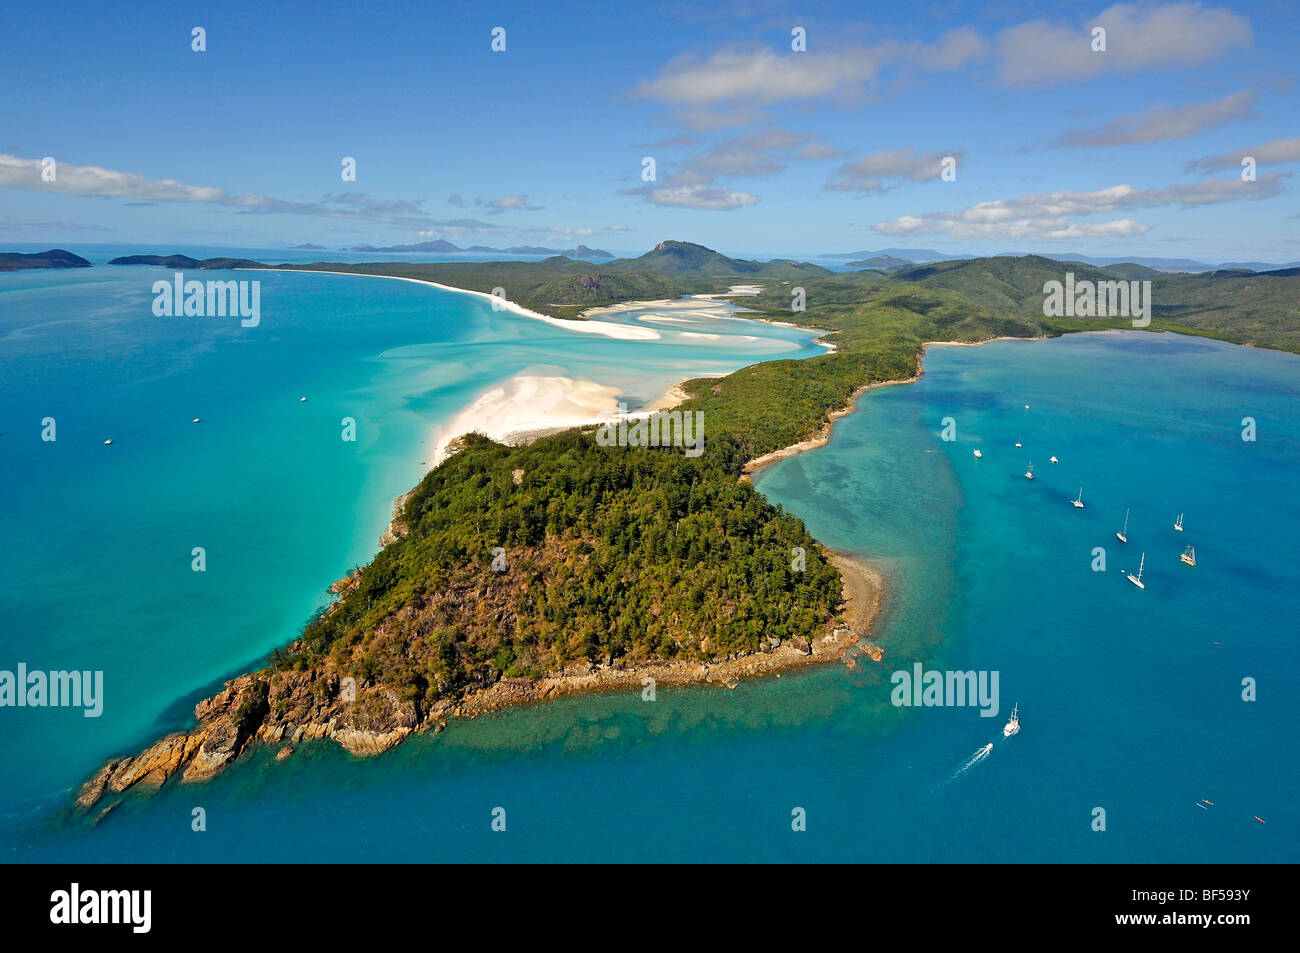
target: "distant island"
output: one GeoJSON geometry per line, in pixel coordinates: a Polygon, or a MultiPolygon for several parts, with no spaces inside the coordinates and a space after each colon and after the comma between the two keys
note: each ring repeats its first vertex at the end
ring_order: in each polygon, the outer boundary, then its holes
{"type": "Polygon", "coordinates": [[[253,260],[228,258],[213,258],[200,260],[179,254],[170,256],[147,255],[122,256],[111,260],[108,265],[142,265],[157,266],[175,269],[188,269],[211,270],[246,268],[266,268],[264,264],[253,260]]]}
{"type": "Polygon", "coordinates": [[[883,254],[868,259],[848,262],[846,267],[855,268],[861,268],[888,271],[909,267],[916,262],[883,254]]]}
{"type": "MultiPolygon", "coordinates": [[[[362,253],[380,252],[393,253],[425,252],[446,254],[465,253],[546,255],[583,259],[605,259],[614,257],[610,252],[600,249],[593,249],[581,244],[574,248],[563,250],[538,246],[516,246],[501,248],[479,245],[463,248],[444,240],[434,240],[421,243],[380,247],[365,245],[351,247],[350,251],[362,253]]],[[[319,246],[298,246],[303,248],[319,246]]]]}
{"type": "Polygon", "coordinates": [[[30,269],[55,268],[91,267],[91,262],[63,249],[52,249],[44,252],[27,254],[14,252],[0,253],[0,271],[10,271],[30,269]]]}
{"type": "Polygon", "coordinates": [[[291,246],[291,250],[325,250],[325,246],[322,246],[310,243],[305,243],[295,246],[291,246]]]}

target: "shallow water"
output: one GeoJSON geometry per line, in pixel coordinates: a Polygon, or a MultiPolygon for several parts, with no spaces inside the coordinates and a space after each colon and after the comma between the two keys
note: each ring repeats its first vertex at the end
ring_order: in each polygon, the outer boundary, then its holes
{"type": "MultiPolygon", "coordinates": [[[[58,813],[73,786],[106,754],[129,749],[182,722],[198,690],[285,640],[349,561],[368,558],[392,495],[410,485],[422,427],[476,387],[483,354],[573,366],[575,347],[593,367],[622,368],[624,342],[557,340],[548,326],[489,312],[467,324],[428,304],[430,292],[405,284],[291,275],[304,329],[282,348],[256,347],[230,382],[183,338],[160,342],[167,393],[193,395],[174,424],[112,372],[85,375],[88,390],[64,412],[56,462],[0,438],[18,486],[7,495],[3,548],[5,656],[111,672],[110,707],[94,725],[73,712],[8,710],[2,757],[18,768],[0,827],[12,859],[435,860],[1296,861],[1294,624],[1300,506],[1291,487],[1300,457],[1300,358],[1172,335],[1104,334],[929,350],[921,382],[871,391],[835,428],[830,445],[763,470],[758,489],[799,515],[828,547],[868,557],[890,576],[879,665],[829,666],[722,689],[661,689],[654,704],[634,693],[579,697],[458,722],[363,763],[330,743],[304,745],[283,765],[259,750],[202,787],[170,785],[152,799],[130,799],[93,830],[58,813]],[[997,671],[1000,703],[994,718],[969,707],[895,707],[890,675],[919,661],[927,668],[997,671]],[[383,429],[363,453],[333,445],[344,408],[383,429]],[[207,576],[189,573],[189,545],[198,537],[211,541],[207,576]],[[216,397],[190,412],[211,391],[248,408],[230,423],[216,397]],[[1017,701],[1023,730],[1004,740],[1000,727],[1017,701]],[[1123,579],[1146,551],[1145,592],[1123,579]],[[111,425],[131,438],[106,449],[96,439],[111,425]],[[1257,419],[1258,440],[1241,441],[1241,417],[1257,419]],[[1244,677],[1258,679],[1258,702],[1241,701],[1244,677]],[[402,344],[415,321],[434,343],[402,344]],[[494,807],[507,809],[507,832],[489,829],[494,807]],[[314,323],[337,321],[347,332],[308,334],[314,323]],[[190,830],[195,806],[207,810],[207,832],[190,830]],[[1129,547],[1113,538],[1130,506],[1129,547]],[[1196,545],[1196,569],[1178,563],[1184,545],[1196,545]],[[807,831],[791,831],[793,809],[806,810],[807,831]],[[1107,552],[1106,572],[1091,570],[1097,545],[1107,552]],[[941,440],[945,417],[953,417],[957,440],[941,440]],[[1086,509],[1068,505],[1082,483],[1086,509]],[[1031,458],[1039,479],[1021,477],[1031,458]],[[1100,806],[1107,830],[1092,829],[1100,806]]],[[[5,424],[42,415],[40,395],[4,390],[5,424]]],[[[151,364],[123,317],[118,361],[151,364]]],[[[631,378],[654,373],[656,358],[637,356],[631,378]]],[[[29,368],[28,389],[52,371],[29,368]]],[[[789,331],[745,323],[746,334],[789,331]]],[[[453,294],[446,308],[473,307],[453,294]]]]}

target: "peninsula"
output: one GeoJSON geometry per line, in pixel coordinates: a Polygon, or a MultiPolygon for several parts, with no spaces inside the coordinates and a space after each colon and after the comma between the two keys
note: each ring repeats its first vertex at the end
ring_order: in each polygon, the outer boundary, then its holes
{"type": "MultiPolygon", "coordinates": [[[[825,552],[798,518],[769,504],[744,476],[769,459],[824,443],[831,424],[867,387],[916,378],[926,342],[974,343],[1000,337],[1030,338],[1079,330],[1131,326],[1127,320],[1041,317],[1042,287],[1062,274],[1063,263],[1039,257],[978,259],[901,270],[890,276],[874,271],[836,274],[807,263],[738,261],[690,243],[665,242],[643,257],[597,266],[557,258],[539,262],[280,266],[290,268],[426,280],[481,292],[501,286],[522,306],[553,317],[579,319],[597,305],[724,289],[733,279],[760,291],[735,300],[765,318],[828,330],[833,352],[806,360],[759,363],[723,377],[686,381],[679,410],[704,412],[709,426],[708,451],[696,459],[667,448],[600,447],[591,428],[578,427],[513,447],[470,433],[396,505],[384,546],[369,565],[333,583],[338,600],[325,607],[294,642],[196,707],[196,727],[166,737],[137,756],[111,759],[81,788],[76,801],[83,811],[135,788],[154,789],[176,775],[189,782],[212,777],[254,744],[272,745],[286,758],[300,741],[329,738],[358,755],[381,753],[416,732],[440,730],[448,719],[590,689],[638,690],[647,676],[662,684],[701,682],[723,686],[797,665],[863,655],[879,661],[883,649],[866,641],[881,598],[881,577],[863,564],[825,552]],[[789,309],[796,278],[808,309],[789,309]]],[[[1297,274],[1240,276],[1235,273],[1164,276],[1151,326],[1299,351],[1297,274]]],[[[1081,280],[1114,280],[1120,271],[1071,264],[1081,280]]]]}

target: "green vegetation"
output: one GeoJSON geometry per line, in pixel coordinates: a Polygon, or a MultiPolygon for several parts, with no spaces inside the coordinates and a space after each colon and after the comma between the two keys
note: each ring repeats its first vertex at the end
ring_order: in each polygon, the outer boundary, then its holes
{"type": "Polygon", "coordinates": [[[324,614],[307,628],[295,660],[301,668],[328,661],[342,673],[400,690],[403,699],[428,701],[506,676],[536,676],[577,661],[706,658],[757,649],[762,638],[817,637],[840,598],[840,576],[820,555],[801,521],[772,507],[708,453],[692,460],[679,451],[599,446],[589,434],[572,431],[513,449],[472,434],[465,447],[424,479],[405,505],[408,534],[379,553],[335,611],[324,614]],[[808,552],[805,572],[790,571],[792,549],[800,545],[808,552]],[[506,569],[499,573],[490,567],[496,546],[505,550],[506,569]]]}
{"type": "Polygon", "coordinates": [[[724,291],[729,279],[748,282],[757,279],[795,279],[831,275],[828,270],[815,265],[784,262],[761,263],[728,258],[702,246],[681,242],[664,242],[647,254],[635,259],[620,259],[600,266],[558,256],[535,262],[369,263],[346,265],[327,263],[276,266],[296,270],[323,270],[414,278],[486,293],[500,286],[508,299],[540,313],[562,318],[576,318],[587,309],[633,300],[657,300],[691,294],[724,291]]]}
{"type": "MultiPolygon", "coordinates": [[[[1144,274],[1131,264],[1105,269],[1032,257],[946,262],[884,274],[874,271],[835,274],[809,265],[742,263],[687,243],[665,243],[645,257],[598,266],[558,258],[535,263],[314,265],[310,268],[423,278],[479,291],[505,287],[510,298],[536,310],[569,317],[590,305],[724,288],[731,278],[763,286],[763,293],[737,301],[771,318],[827,330],[836,351],[810,360],[760,363],[719,379],[687,381],[685,410],[704,410],[707,438],[704,456],[693,459],[674,449],[600,447],[591,433],[574,430],[512,449],[471,434],[458,454],[427,475],[407,500],[402,520],[406,533],[358,573],[354,586],[310,624],[289,654],[276,653],[274,665],[312,672],[326,698],[340,676],[353,675],[361,686],[383,685],[418,707],[511,677],[535,677],[576,662],[621,663],[650,659],[704,660],[757,649],[767,636],[815,638],[829,625],[840,597],[840,580],[799,520],[768,503],[740,475],[746,461],[816,434],[860,386],[914,376],[925,341],[978,341],[1000,336],[1025,337],[1110,326],[1131,327],[1131,321],[1042,319],[1043,284],[1073,270],[1079,279],[1104,280],[1144,274]],[[807,311],[790,313],[794,287],[805,289],[807,311]],[[806,571],[789,568],[793,547],[806,549],[806,571]],[[495,547],[503,549],[508,567],[499,573],[491,565],[495,547]]],[[[1296,274],[1233,274],[1154,277],[1156,327],[1296,348],[1296,274]]]]}
{"type": "Polygon", "coordinates": [[[891,276],[893,280],[953,290],[973,303],[997,312],[1040,321],[1051,331],[1095,330],[1101,327],[1131,327],[1131,322],[1042,318],[1043,286],[1046,281],[1063,281],[1068,270],[1079,280],[1143,279],[1151,281],[1152,319],[1151,330],[1169,330],[1220,338],[1240,343],[1300,352],[1300,269],[1257,273],[1241,270],[1193,274],[1166,274],[1130,264],[1103,267],[1061,262],[1036,256],[1016,258],[986,258],[940,263],[903,270],[891,276]]]}
{"type": "Polygon", "coordinates": [[[0,271],[9,271],[29,269],[48,268],[91,267],[91,262],[63,249],[52,249],[44,252],[27,254],[14,252],[0,253],[0,271]]]}
{"type": "Polygon", "coordinates": [[[767,262],[733,259],[700,245],[678,241],[664,241],[649,252],[635,259],[619,259],[607,264],[610,269],[633,268],[639,270],[649,270],[676,275],[687,274],[731,278],[769,278],[781,280],[826,276],[833,272],[816,265],[779,260],[767,262]]]}
{"type": "Polygon", "coordinates": [[[321,270],[374,275],[386,275],[426,280],[459,288],[487,293],[498,287],[504,290],[508,299],[540,313],[562,318],[576,318],[585,310],[629,300],[654,300],[719,290],[717,281],[706,276],[694,275],[671,276],[655,272],[598,266],[557,256],[537,262],[368,263],[358,264],[315,263],[307,265],[281,265],[276,267],[294,270],[321,270]]]}
{"type": "Polygon", "coordinates": [[[107,263],[111,265],[140,265],[159,266],[174,269],[224,270],[244,268],[257,268],[266,267],[261,263],[247,259],[221,258],[213,258],[198,260],[182,255],[159,256],[155,255],[135,255],[116,258],[107,263]]]}

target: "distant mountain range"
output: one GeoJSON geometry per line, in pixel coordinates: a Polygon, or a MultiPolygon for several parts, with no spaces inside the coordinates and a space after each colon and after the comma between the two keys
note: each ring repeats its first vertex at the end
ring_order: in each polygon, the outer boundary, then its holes
{"type": "Polygon", "coordinates": [[[929,249],[899,248],[887,248],[875,251],[866,250],[846,253],[827,254],[820,257],[827,259],[843,259],[864,260],[882,257],[900,259],[915,263],[959,259],[973,256],[956,255],[948,254],[929,249]]]}
{"type": "MultiPolygon", "coordinates": [[[[515,254],[559,256],[580,259],[605,259],[614,257],[610,252],[600,249],[593,249],[581,244],[571,249],[564,250],[538,246],[517,246],[502,248],[478,245],[463,248],[444,240],[434,240],[422,243],[381,247],[367,245],[357,246],[347,250],[354,252],[367,253],[375,252],[392,253],[424,252],[445,254],[466,253],[515,254]]],[[[298,246],[302,248],[316,248],[320,246],[298,246]]]]}
{"type": "Polygon", "coordinates": [[[1099,257],[1075,253],[1005,252],[990,256],[959,255],[942,253],[931,249],[888,248],[877,251],[866,251],[825,255],[825,259],[854,259],[846,262],[846,267],[893,271],[913,265],[937,262],[970,260],[981,257],[1019,258],[1030,257],[1044,258],[1060,262],[1076,262],[1098,266],[1108,266],[1128,263],[1145,266],[1160,272],[1180,272],[1199,273],[1217,271],[1245,270],[1259,272],[1274,271],[1300,266],[1300,261],[1273,263],[1257,261],[1212,264],[1192,259],[1139,256],[1115,257],[1099,257]]]}
{"type": "Polygon", "coordinates": [[[27,254],[14,252],[8,253],[0,253],[0,271],[10,271],[26,269],[51,268],[90,267],[92,262],[62,249],[53,249],[43,252],[27,254]]]}
{"type": "Polygon", "coordinates": [[[698,275],[742,277],[746,275],[784,279],[832,275],[831,270],[805,262],[799,263],[786,259],[777,259],[766,262],[730,258],[704,246],[683,241],[669,240],[660,243],[649,252],[633,259],[616,259],[605,267],[653,271],[671,275],[691,274],[698,275]]]}
{"type": "Polygon", "coordinates": [[[919,263],[915,261],[882,254],[871,258],[858,261],[851,261],[847,263],[847,267],[854,268],[860,268],[887,271],[910,267],[919,263]]]}

